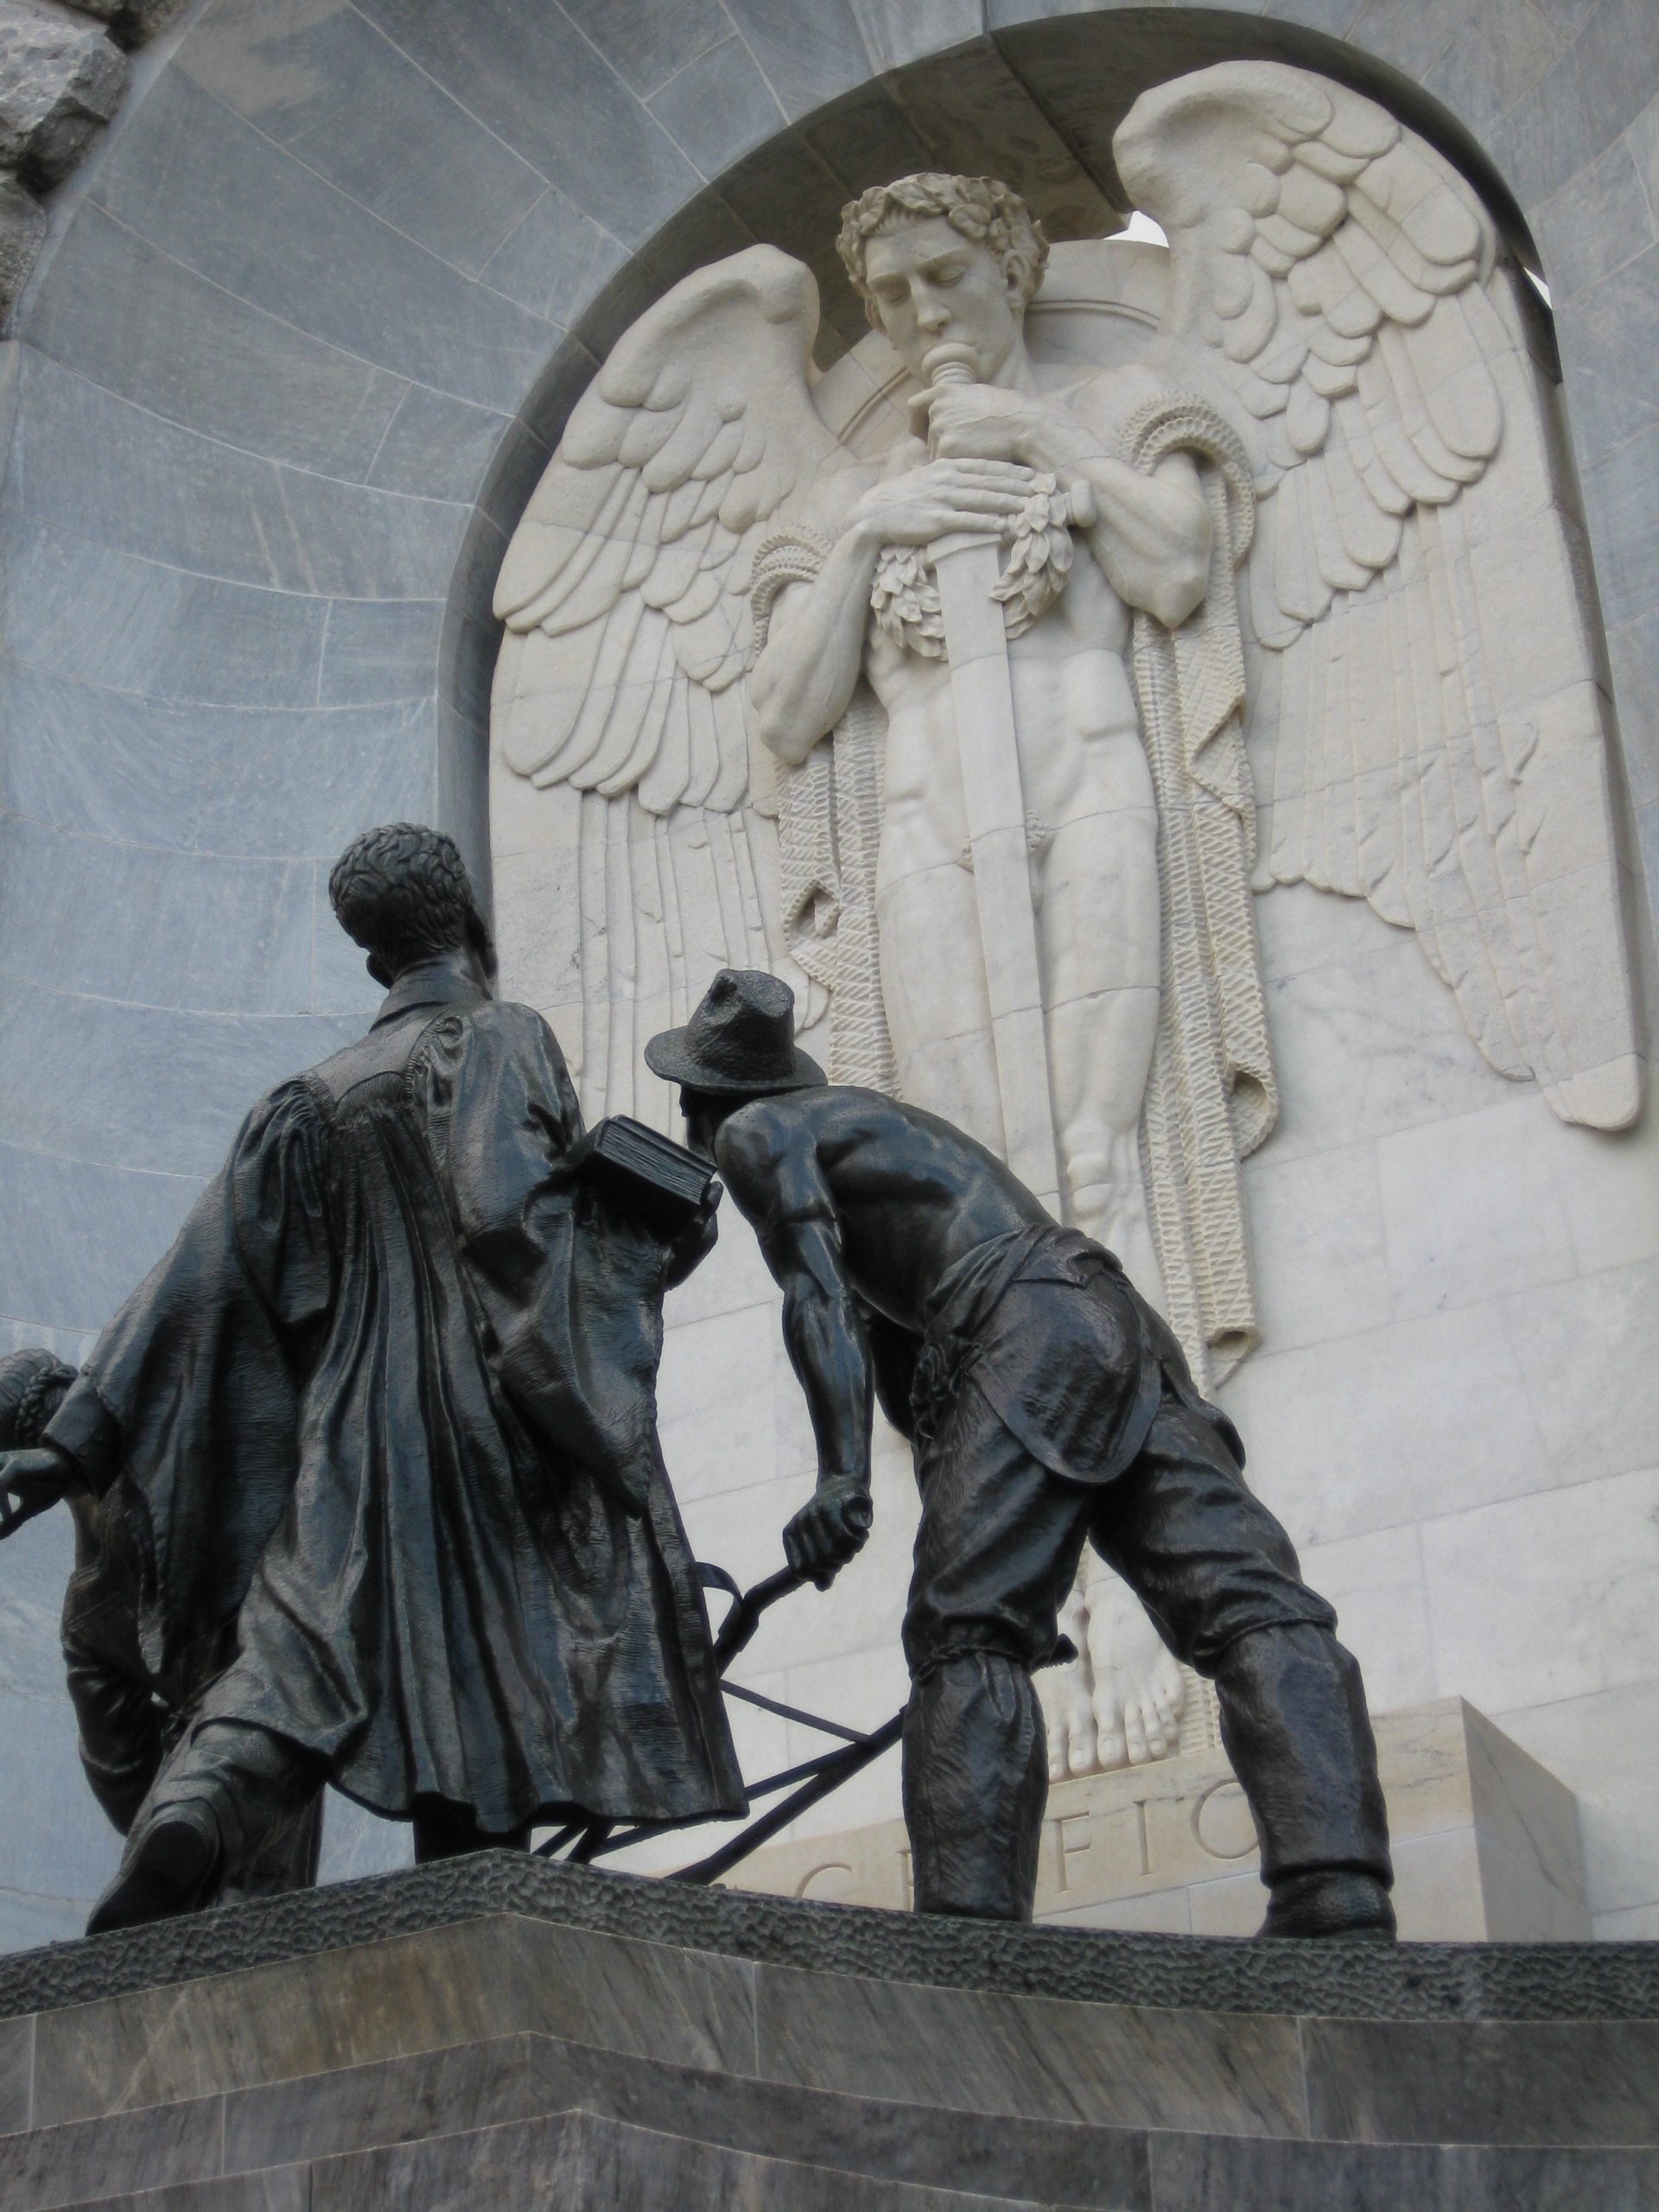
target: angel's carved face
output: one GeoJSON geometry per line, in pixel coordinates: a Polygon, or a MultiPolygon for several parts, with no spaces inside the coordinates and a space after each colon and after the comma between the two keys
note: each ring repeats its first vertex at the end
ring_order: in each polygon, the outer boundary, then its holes
{"type": "Polygon", "coordinates": [[[964,237],[941,216],[920,220],[870,238],[866,253],[865,279],[885,334],[918,381],[926,381],[921,363],[934,346],[947,342],[966,345],[973,351],[982,382],[994,383],[1020,343],[1024,302],[1017,275],[1006,270],[994,251],[964,237]]]}

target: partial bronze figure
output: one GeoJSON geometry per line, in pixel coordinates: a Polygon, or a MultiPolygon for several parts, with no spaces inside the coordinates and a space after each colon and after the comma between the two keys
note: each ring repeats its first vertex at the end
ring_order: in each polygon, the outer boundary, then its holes
{"type": "MultiPolygon", "coordinates": [[[[144,1554],[137,1521],[118,1484],[99,1497],[79,1482],[67,1493],[75,1530],[75,1562],[66,1592],[60,1629],[67,1687],[76,1718],[81,1764],[93,1796],[119,1834],[128,1834],[165,1758],[184,1732],[204,1692],[233,1655],[236,1611],[246,1580],[210,1591],[197,1631],[175,1643],[173,1662],[161,1673],[144,1656],[143,1584],[144,1554]]],[[[30,1348],[0,1358],[0,1454],[7,1454],[8,1489],[25,1503],[0,1521],[2,1536],[58,1495],[62,1471],[54,1453],[40,1449],[46,1427],[77,1378],[77,1371],[41,1348],[30,1348]]],[[[256,1855],[214,1880],[202,1902],[231,1901],[308,1886],[315,1878],[321,1839],[321,1785],[270,1830],[256,1855]]]]}
{"type": "Polygon", "coordinates": [[[792,1042],[792,994],[775,977],[723,970],[683,1027],[653,1038],[645,1054],[655,1072],[680,1085],[690,1137],[715,1161],[785,1293],[785,1335],[811,1414],[820,1457],[817,1491],[785,1532],[790,1564],[825,1586],[863,1544],[871,1523],[869,1460],[874,1393],[913,1445],[923,1510],[904,1639],[913,1685],[904,1727],[904,1796],[920,1910],[1029,1919],[1046,1787],[1044,1724],[1031,1674],[1056,1656],[1058,1613],[1088,1540],[1145,1601],[1173,1651],[1217,1682],[1224,1743],[1255,1818],[1270,1899],[1264,1935],[1392,1936],[1386,1817],[1359,1669],[1335,1637],[1333,1610],[1302,1582],[1290,1539],[1243,1481],[1243,1448],[1228,1417],[1198,1395],[1175,1338],[1104,1248],[1054,1219],[990,1152],[941,1119],[866,1090],[832,1086],[792,1042]]]}

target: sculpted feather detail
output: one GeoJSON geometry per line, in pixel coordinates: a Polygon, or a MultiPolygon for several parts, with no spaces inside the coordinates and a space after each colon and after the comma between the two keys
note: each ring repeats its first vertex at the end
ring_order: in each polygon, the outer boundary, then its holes
{"type": "Polygon", "coordinates": [[[683,280],[626,334],[582,400],[512,540],[496,589],[495,611],[506,625],[492,705],[495,741],[510,768],[541,789],[583,795],[574,829],[582,912],[580,1076],[588,1112],[634,1109],[642,1036],[658,1015],[681,1020],[717,966],[772,966],[779,949],[758,879],[770,855],[753,850],[750,729],[745,675],[751,651],[750,567],[770,524],[838,448],[813,410],[809,378],[818,313],[816,284],[803,264],[768,246],[757,246],[683,280]]]}
{"type": "Polygon", "coordinates": [[[1575,518],[1564,512],[1550,448],[1554,395],[1535,355],[1521,280],[1472,188],[1438,153],[1372,102],[1328,80],[1271,63],[1228,63],[1156,88],[1138,99],[1114,142],[1125,183],[1169,236],[1173,267],[1161,344],[1185,375],[1229,396],[1255,469],[1259,518],[1247,575],[1255,642],[1246,729],[1264,823],[1257,883],[1301,881],[1368,900],[1387,920],[1415,931],[1488,1060],[1507,1077],[1535,1076],[1562,1119],[1625,1127],[1639,1110],[1639,1076],[1607,778],[1606,742],[1575,518]]]}

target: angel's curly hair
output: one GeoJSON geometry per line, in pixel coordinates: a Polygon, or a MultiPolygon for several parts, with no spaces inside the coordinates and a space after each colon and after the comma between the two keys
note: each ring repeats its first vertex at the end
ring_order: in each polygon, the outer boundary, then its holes
{"type": "Polygon", "coordinates": [[[374,971],[388,982],[412,963],[472,943],[493,969],[493,944],[457,845],[448,836],[420,824],[397,823],[371,830],[353,841],[330,871],[329,894],[334,914],[347,934],[370,953],[374,971]]]}
{"type": "Polygon", "coordinates": [[[1039,288],[1050,251],[1049,240],[1021,197],[997,179],[923,171],[870,189],[844,207],[836,248],[873,325],[880,327],[880,313],[868,284],[866,264],[868,241],[912,223],[943,217],[963,236],[994,252],[1005,273],[1016,278],[1023,302],[1029,302],[1039,288]]]}

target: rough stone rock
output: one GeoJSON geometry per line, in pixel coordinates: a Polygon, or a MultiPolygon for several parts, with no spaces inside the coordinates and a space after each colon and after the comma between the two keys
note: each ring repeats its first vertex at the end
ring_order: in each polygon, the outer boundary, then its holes
{"type": "Polygon", "coordinates": [[[127,60],[99,24],[86,15],[46,0],[0,0],[0,166],[25,172],[33,181],[46,188],[60,181],[73,168],[114,110],[126,80],[127,60]]]}
{"type": "Polygon", "coordinates": [[[47,214],[38,200],[13,176],[0,176],[0,313],[10,308],[31,267],[45,230],[47,214]]]}
{"type": "Polygon", "coordinates": [[[182,12],[188,0],[79,0],[88,11],[109,17],[124,43],[130,47],[139,47],[155,37],[182,12]]]}

